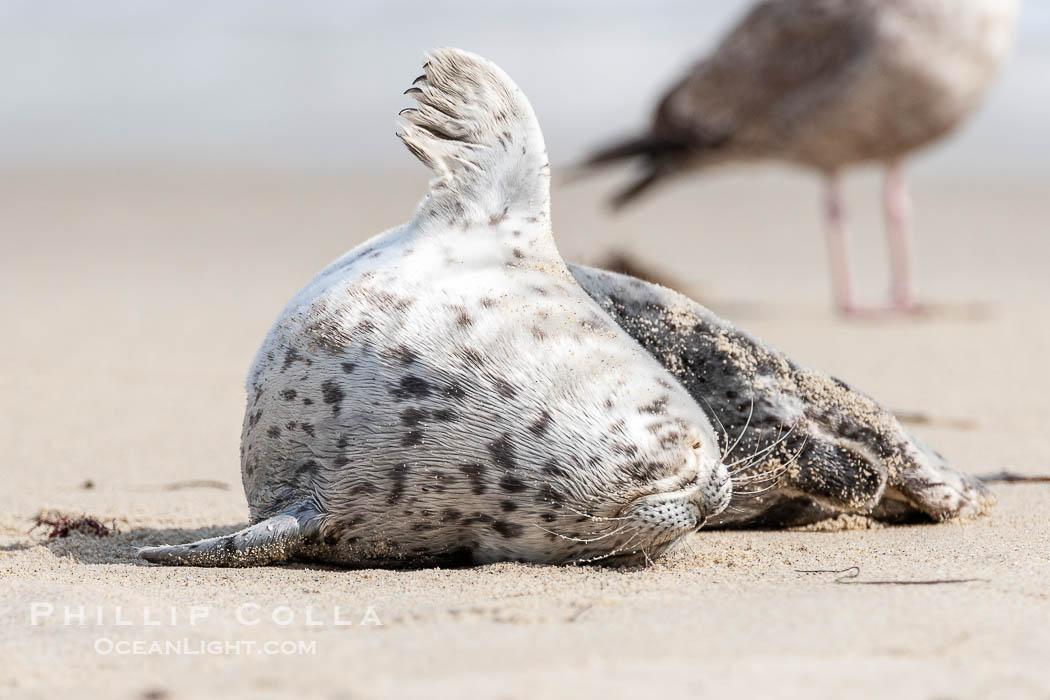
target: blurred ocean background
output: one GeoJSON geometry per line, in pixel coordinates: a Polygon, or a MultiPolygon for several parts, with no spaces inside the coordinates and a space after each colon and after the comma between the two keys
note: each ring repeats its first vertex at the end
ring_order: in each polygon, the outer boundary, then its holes
{"type": "MultiPolygon", "coordinates": [[[[0,12],[0,170],[130,167],[186,169],[219,168],[348,173],[419,168],[393,138],[395,113],[411,101],[400,93],[418,72],[425,49],[449,44],[478,52],[498,62],[525,90],[539,115],[555,167],[571,163],[591,147],[644,125],[656,99],[684,68],[704,53],[749,3],[744,0],[592,0],[521,2],[385,2],[378,0],[287,2],[203,2],[199,0],[77,3],[45,0],[2,0],[0,12]]],[[[1023,9],[1016,51],[980,114],[950,140],[916,162],[918,171],[934,176],[966,174],[1042,179],[1050,173],[1050,1],[1030,0],[1023,9]]]]}

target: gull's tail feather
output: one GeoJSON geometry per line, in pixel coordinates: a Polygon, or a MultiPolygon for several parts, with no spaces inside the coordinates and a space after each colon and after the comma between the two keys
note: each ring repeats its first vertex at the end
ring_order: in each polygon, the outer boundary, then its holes
{"type": "Polygon", "coordinates": [[[594,152],[573,171],[580,175],[594,171],[599,168],[632,159],[640,160],[641,171],[627,186],[617,192],[610,200],[611,207],[618,209],[633,201],[652,187],[680,170],[687,163],[694,167],[706,159],[717,154],[728,142],[728,138],[718,134],[677,133],[669,130],[665,133],[651,133],[621,141],[594,152]]]}
{"type": "Polygon", "coordinates": [[[430,215],[443,214],[454,220],[488,220],[511,213],[522,217],[549,218],[549,165],[541,131],[530,104],[522,92],[500,68],[483,58],[458,49],[444,48],[430,53],[422,74],[406,92],[418,102],[418,106],[402,111],[399,136],[411,152],[436,173],[423,209],[430,215]]]}
{"type": "Polygon", "coordinates": [[[665,157],[683,149],[683,144],[656,136],[650,135],[644,135],[614,143],[593,153],[584,161],[583,166],[592,167],[612,164],[618,161],[639,156],[643,156],[650,160],[665,157]]]}
{"type": "Polygon", "coordinates": [[[616,192],[609,200],[609,204],[613,210],[618,210],[627,205],[648,190],[660,180],[667,173],[654,167],[650,167],[625,187],[616,192]]]}

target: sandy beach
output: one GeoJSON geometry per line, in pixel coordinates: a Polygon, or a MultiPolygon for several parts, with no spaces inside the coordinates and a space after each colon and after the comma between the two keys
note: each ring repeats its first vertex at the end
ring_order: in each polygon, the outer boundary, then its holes
{"type": "MultiPolygon", "coordinates": [[[[298,565],[243,570],[154,567],[134,558],[136,547],[230,532],[248,521],[238,461],[244,377],[253,353],[284,302],[323,265],[353,245],[406,219],[426,186],[422,167],[373,176],[89,171],[0,173],[0,306],[5,326],[0,353],[0,652],[0,695],[14,697],[219,698],[542,697],[1050,698],[1050,484],[994,485],[1000,503],[990,515],[970,522],[900,527],[832,526],[804,531],[703,531],[648,569],[498,565],[448,570],[344,570],[298,565]],[[48,538],[48,527],[32,529],[40,511],[92,516],[120,530],[109,537],[48,538]]],[[[614,219],[600,206],[610,178],[567,185],[555,174],[554,231],[566,259],[595,264],[613,249],[629,252],[720,313],[808,365],[835,373],[913,420],[910,427],[968,473],[1050,474],[1050,274],[1050,184],[1036,180],[920,178],[914,183],[920,293],[932,313],[916,319],[844,322],[830,313],[816,180],[778,171],[745,170],[681,182],[614,219]]],[[[864,299],[882,299],[886,258],[873,177],[850,178],[847,190],[857,241],[855,264],[864,299]]]]}

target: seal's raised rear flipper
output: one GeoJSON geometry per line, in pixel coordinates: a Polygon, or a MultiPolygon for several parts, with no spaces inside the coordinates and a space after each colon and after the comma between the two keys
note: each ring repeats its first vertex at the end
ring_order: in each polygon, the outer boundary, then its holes
{"type": "Polygon", "coordinates": [[[534,113],[524,94],[500,68],[483,58],[458,49],[444,48],[430,53],[423,73],[406,92],[419,102],[418,107],[403,110],[400,137],[411,152],[437,174],[430,184],[430,195],[424,202],[422,212],[425,216],[438,216],[445,225],[451,221],[494,222],[508,215],[524,219],[542,220],[549,225],[549,165],[543,138],[534,113]]]}
{"type": "Polygon", "coordinates": [[[299,509],[277,515],[228,535],[206,539],[182,545],[147,547],[139,550],[138,555],[153,564],[230,567],[261,566],[294,558],[313,537],[317,530],[316,521],[317,513],[312,510],[299,509]]]}

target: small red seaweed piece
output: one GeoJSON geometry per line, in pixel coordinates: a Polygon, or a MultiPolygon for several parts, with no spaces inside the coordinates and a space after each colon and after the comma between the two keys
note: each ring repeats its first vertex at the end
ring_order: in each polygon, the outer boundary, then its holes
{"type": "Polygon", "coordinates": [[[114,519],[108,526],[94,517],[83,515],[76,517],[63,514],[57,514],[40,512],[35,518],[35,525],[28,531],[31,532],[41,527],[51,528],[47,534],[48,539],[62,538],[69,537],[72,533],[77,532],[90,536],[103,537],[120,532],[114,519]]]}

